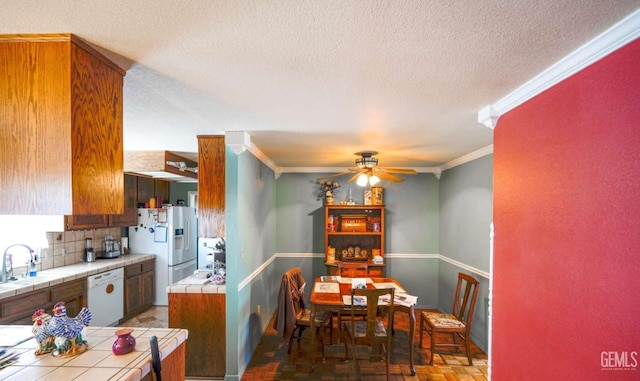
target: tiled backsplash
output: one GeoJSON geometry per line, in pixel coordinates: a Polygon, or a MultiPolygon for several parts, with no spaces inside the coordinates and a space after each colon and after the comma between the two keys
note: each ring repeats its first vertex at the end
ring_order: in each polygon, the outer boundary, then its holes
{"type": "MultiPolygon", "coordinates": [[[[120,241],[121,237],[121,228],[104,228],[91,230],[56,232],[47,232],[48,248],[40,248],[40,262],[37,266],[38,271],[74,264],[84,260],[84,252],[86,244],[85,238],[93,238],[93,247],[95,251],[102,251],[103,240],[105,235],[111,235],[114,240],[120,241]]],[[[19,277],[23,272],[27,272],[27,267],[15,262],[13,272],[14,276],[19,277]]]]}

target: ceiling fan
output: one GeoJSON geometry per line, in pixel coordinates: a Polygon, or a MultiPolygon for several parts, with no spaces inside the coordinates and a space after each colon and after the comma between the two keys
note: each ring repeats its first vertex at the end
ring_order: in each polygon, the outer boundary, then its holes
{"type": "Polygon", "coordinates": [[[354,174],[346,182],[352,182],[357,180],[357,184],[361,186],[371,185],[375,185],[382,179],[388,180],[397,183],[405,180],[393,174],[405,174],[414,175],[418,173],[415,170],[409,169],[390,168],[378,167],[378,159],[373,156],[379,152],[373,151],[362,151],[354,153],[361,157],[355,160],[356,168],[350,168],[345,172],[335,174],[323,177],[321,178],[327,178],[340,176],[348,174],[354,174]]]}

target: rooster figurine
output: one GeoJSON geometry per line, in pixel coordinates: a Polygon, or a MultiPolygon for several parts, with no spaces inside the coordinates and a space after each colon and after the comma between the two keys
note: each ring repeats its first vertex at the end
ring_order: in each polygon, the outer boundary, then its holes
{"type": "Polygon", "coordinates": [[[84,352],[87,348],[87,342],[82,337],[82,331],[89,324],[92,319],[92,313],[84,306],[76,317],[72,318],[67,316],[66,307],[64,302],[58,302],[53,309],[54,316],[51,319],[48,328],[50,332],[55,338],[55,344],[57,348],[51,353],[55,356],[73,356],[84,352]]]}
{"type": "Polygon", "coordinates": [[[32,316],[32,320],[34,323],[32,327],[32,332],[38,343],[38,348],[35,352],[35,355],[40,355],[49,353],[53,350],[55,346],[54,342],[55,338],[49,331],[48,326],[51,319],[51,315],[47,314],[44,309],[38,309],[32,316]]]}

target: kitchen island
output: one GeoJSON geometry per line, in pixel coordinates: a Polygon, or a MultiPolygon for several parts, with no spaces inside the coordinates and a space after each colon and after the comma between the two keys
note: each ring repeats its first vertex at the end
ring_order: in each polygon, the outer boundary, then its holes
{"type": "MultiPolygon", "coordinates": [[[[61,381],[81,380],[100,381],[114,380],[127,381],[151,380],[151,357],[149,341],[150,336],[157,336],[162,362],[162,380],[185,380],[185,348],[189,330],[176,329],[133,328],[133,335],[136,339],[136,345],[135,350],[127,354],[117,356],[112,353],[112,345],[116,338],[115,332],[123,327],[87,327],[85,337],[89,347],[87,351],[74,357],[55,357],[50,354],[36,356],[34,353],[38,345],[34,338],[7,349],[14,350],[20,353],[19,359],[5,368],[0,370],[0,380],[17,381],[47,379],[61,381]]],[[[14,329],[18,326],[0,326],[0,330],[9,329],[14,329]]],[[[21,326],[30,331],[31,326],[21,326]]]]}
{"type": "Polygon", "coordinates": [[[197,273],[166,288],[169,298],[169,327],[180,327],[190,330],[190,342],[186,349],[186,376],[201,379],[224,379],[226,368],[226,286],[211,284],[209,278],[203,277],[203,273],[197,273]]]}

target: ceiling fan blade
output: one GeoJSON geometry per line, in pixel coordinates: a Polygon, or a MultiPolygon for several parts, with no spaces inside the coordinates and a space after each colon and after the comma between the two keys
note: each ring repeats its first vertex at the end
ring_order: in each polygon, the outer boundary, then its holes
{"type": "Polygon", "coordinates": [[[345,172],[339,173],[325,176],[318,178],[319,180],[322,179],[331,178],[353,173],[352,171],[347,171],[345,172]]]}
{"type": "Polygon", "coordinates": [[[318,180],[335,177],[341,176],[354,173],[361,173],[366,172],[369,170],[365,168],[348,168],[348,170],[344,172],[334,174],[320,177],[318,180]]]}
{"type": "Polygon", "coordinates": [[[355,181],[361,174],[362,173],[357,173],[352,176],[352,177],[347,180],[348,183],[355,181]]]}
{"type": "Polygon", "coordinates": [[[383,179],[389,180],[393,182],[402,182],[405,180],[397,176],[389,174],[383,171],[377,170],[379,171],[375,171],[375,175],[383,179]]]}
{"type": "Polygon", "coordinates": [[[394,173],[405,174],[416,175],[417,173],[415,170],[411,169],[390,168],[383,167],[378,169],[387,173],[394,173]]]}

